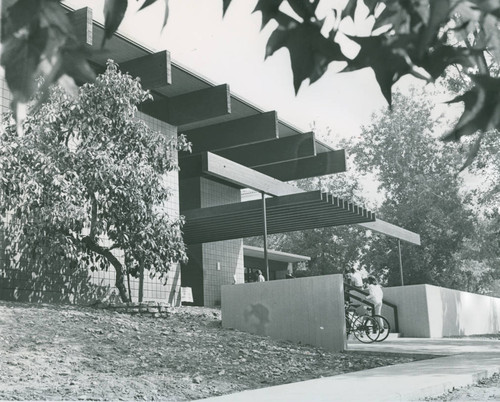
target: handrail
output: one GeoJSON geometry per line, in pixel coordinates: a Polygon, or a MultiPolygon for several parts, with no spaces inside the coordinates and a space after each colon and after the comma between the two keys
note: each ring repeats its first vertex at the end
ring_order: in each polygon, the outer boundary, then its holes
{"type": "MultiPolygon", "coordinates": [[[[344,292],[346,295],[364,303],[370,305],[373,309],[373,304],[366,300],[362,299],[358,296],[353,295],[348,291],[352,290],[362,294],[365,296],[369,296],[369,293],[361,289],[344,282],[344,288],[349,290],[344,292]]],[[[394,321],[394,328],[395,332],[399,332],[399,326],[398,309],[396,305],[390,302],[383,300],[382,303],[387,306],[393,309],[394,321]]],[[[374,315],[374,308],[373,313],[374,315]]]]}
{"type": "Polygon", "coordinates": [[[374,306],[374,304],[358,296],[350,294],[349,297],[353,298],[369,306],[372,310],[372,316],[375,315],[374,306]]]}

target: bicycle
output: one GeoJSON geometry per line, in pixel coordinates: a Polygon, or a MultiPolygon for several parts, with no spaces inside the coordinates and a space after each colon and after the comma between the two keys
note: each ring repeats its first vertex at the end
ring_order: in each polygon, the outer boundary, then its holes
{"type": "Polygon", "coordinates": [[[379,325],[375,318],[369,315],[358,315],[355,310],[355,308],[360,306],[354,304],[346,303],[345,309],[346,331],[348,337],[352,332],[356,339],[363,343],[371,343],[376,341],[380,334],[379,325]]]}
{"type": "Polygon", "coordinates": [[[391,330],[391,327],[388,321],[384,316],[375,314],[371,314],[371,311],[373,311],[372,307],[368,306],[365,306],[365,308],[368,312],[370,316],[374,318],[377,322],[379,329],[379,335],[377,339],[376,338],[376,342],[380,342],[384,341],[388,337],[391,330]]]}

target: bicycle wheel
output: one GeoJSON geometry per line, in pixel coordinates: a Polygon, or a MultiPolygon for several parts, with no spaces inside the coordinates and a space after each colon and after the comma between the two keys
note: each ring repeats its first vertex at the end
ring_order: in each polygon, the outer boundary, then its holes
{"type": "Polygon", "coordinates": [[[354,335],[360,342],[365,343],[371,343],[377,340],[380,332],[378,323],[372,316],[364,315],[359,317],[353,322],[352,327],[352,331],[354,335]]]}
{"type": "Polygon", "coordinates": [[[391,328],[389,323],[387,319],[384,317],[380,315],[377,315],[373,316],[377,321],[379,328],[379,335],[377,339],[376,340],[377,342],[381,342],[385,340],[389,335],[391,328]]]}

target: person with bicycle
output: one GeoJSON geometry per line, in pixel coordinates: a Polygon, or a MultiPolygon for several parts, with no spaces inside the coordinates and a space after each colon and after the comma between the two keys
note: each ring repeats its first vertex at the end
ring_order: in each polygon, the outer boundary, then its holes
{"type": "MultiPolygon", "coordinates": [[[[365,298],[369,301],[374,304],[374,311],[376,315],[381,315],[382,304],[383,300],[383,292],[382,287],[378,283],[374,276],[369,276],[367,279],[367,288],[369,295],[365,298]]],[[[384,323],[380,322],[381,326],[384,323]]]]}
{"type": "MultiPolygon", "coordinates": [[[[352,267],[350,267],[345,275],[348,284],[349,284],[355,288],[359,289],[363,289],[364,285],[363,282],[363,278],[360,271],[359,271],[352,267]]],[[[350,295],[353,290],[348,290],[345,294],[345,302],[350,304],[351,300],[351,299],[350,295]]]]}
{"type": "Polygon", "coordinates": [[[363,278],[360,271],[356,270],[355,268],[351,267],[348,271],[347,277],[351,285],[357,288],[362,289],[364,285],[363,284],[363,278]]]}

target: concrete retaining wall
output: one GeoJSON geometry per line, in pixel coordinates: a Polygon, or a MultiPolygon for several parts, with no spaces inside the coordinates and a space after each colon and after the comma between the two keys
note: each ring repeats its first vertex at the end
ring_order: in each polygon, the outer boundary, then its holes
{"type": "Polygon", "coordinates": [[[384,288],[384,299],[393,303],[397,304],[401,336],[409,337],[428,337],[435,338],[451,336],[483,334],[491,334],[500,332],[500,299],[493,297],[476,294],[428,285],[413,285],[401,287],[384,288]]]}
{"type": "Polygon", "coordinates": [[[311,345],[334,351],[343,351],[346,345],[345,330],[343,284],[342,274],[324,276],[279,280],[269,282],[228,285],[222,286],[222,325],[226,328],[232,328],[273,338],[311,345]]]}

